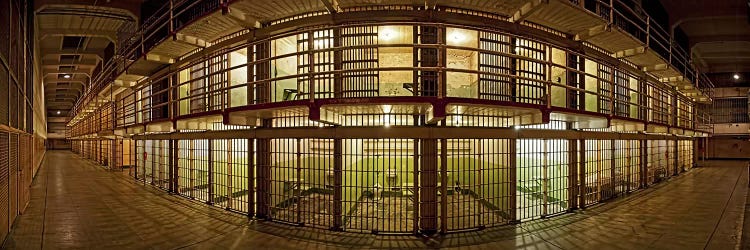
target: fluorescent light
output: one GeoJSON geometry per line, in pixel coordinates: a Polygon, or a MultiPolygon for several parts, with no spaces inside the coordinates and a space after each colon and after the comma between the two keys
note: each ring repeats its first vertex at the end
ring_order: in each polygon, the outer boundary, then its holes
{"type": "Polygon", "coordinates": [[[739,80],[740,79],[740,75],[736,73],[733,75],[733,79],[735,80],[739,80]]]}

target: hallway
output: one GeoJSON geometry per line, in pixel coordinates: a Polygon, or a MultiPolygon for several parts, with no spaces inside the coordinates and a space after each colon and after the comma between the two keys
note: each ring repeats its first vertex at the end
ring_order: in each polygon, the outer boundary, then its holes
{"type": "Polygon", "coordinates": [[[3,248],[12,249],[49,249],[72,248],[121,249],[172,249],[179,248],[220,249],[256,247],[262,248],[301,249],[328,247],[357,248],[408,248],[476,246],[481,248],[576,249],[612,248],[631,249],[732,249],[739,245],[748,184],[746,163],[737,161],[710,162],[708,167],[696,168],[687,173],[634,194],[578,212],[516,225],[456,234],[441,235],[431,238],[344,233],[301,228],[266,222],[248,222],[244,216],[187,200],[135,182],[118,172],[109,172],[67,151],[48,151],[42,167],[33,184],[31,202],[25,214],[20,216],[3,248]]]}

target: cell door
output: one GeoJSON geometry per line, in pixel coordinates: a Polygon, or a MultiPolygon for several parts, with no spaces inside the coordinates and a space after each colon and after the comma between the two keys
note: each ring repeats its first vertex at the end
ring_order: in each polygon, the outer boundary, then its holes
{"type": "Polygon", "coordinates": [[[438,187],[438,192],[442,202],[441,207],[440,222],[446,224],[440,226],[447,231],[455,231],[488,227],[505,224],[512,220],[513,209],[511,199],[515,194],[510,194],[511,186],[516,184],[511,182],[511,149],[513,145],[511,139],[469,139],[467,140],[446,140],[446,149],[438,152],[446,152],[447,165],[441,168],[438,187]]]}
{"type": "Polygon", "coordinates": [[[592,205],[607,199],[614,197],[615,192],[614,179],[615,171],[612,165],[613,161],[612,140],[585,140],[585,168],[581,170],[585,172],[585,177],[583,191],[585,198],[585,205],[592,205]]]}
{"type": "Polygon", "coordinates": [[[416,166],[415,151],[418,147],[413,139],[344,139],[342,147],[343,175],[342,205],[343,225],[345,230],[352,231],[361,231],[377,233],[412,233],[417,231],[416,203],[419,190],[415,183],[419,176],[416,166]]]}
{"type": "Polygon", "coordinates": [[[565,212],[568,206],[568,172],[568,140],[534,139],[517,140],[516,151],[516,212],[518,220],[528,220],[565,212]]]}
{"type": "Polygon", "coordinates": [[[272,219],[307,226],[329,229],[334,227],[334,216],[333,196],[335,190],[333,170],[333,140],[327,139],[273,139],[271,143],[271,179],[270,200],[272,219]]]}
{"type": "Polygon", "coordinates": [[[155,140],[154,143],[154,157],[153,155],[155,171],[156,172],[155,179],[156,186],[167,191],[169,188],[171,177],[171,170],[168,163],[170,155],[168,146],[169,142],[168,140],[155,140]]]}
{"type": "Polygon", "coordinates": [[[177,189],[180,195],[193,199],[206,202],[209,201],[208,183],[208,140],[178,140],[177,175],[177,189]]]}

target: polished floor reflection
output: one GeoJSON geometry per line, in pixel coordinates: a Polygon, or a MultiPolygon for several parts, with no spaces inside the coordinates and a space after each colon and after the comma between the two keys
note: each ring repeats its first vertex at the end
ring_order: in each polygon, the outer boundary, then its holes
{"type": "Polygon", "coordinates": [[[178,248],[223,249],[257,247],[264,249],[354,248],[378,248],[473,247],[485,249],[516,248],[551,249],[732,249],[739,246],[748,185],[746,162],[734,161],[708,162],[706,167],[701,167],[640,192],[578,212],[521,224],[478,231],[423,238],[410,235],[392,236],[333,232],[266,222],[248,222],[247,217],[173,196],[125,178],[121,172],[109,172],[67,151],[49,151],[39,174],[33,182],[31,202],[25,214],[21,216],[3,248],[14,249],[49,249],[72,248],[113,249],[171,249],[178,248]]]}

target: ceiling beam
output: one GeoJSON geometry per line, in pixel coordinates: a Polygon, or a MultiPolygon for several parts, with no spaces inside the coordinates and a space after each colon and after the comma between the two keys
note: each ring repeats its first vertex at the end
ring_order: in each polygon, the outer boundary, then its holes
{"type": "Polygon", "coordinates": [[[223,14],[240,23],[242,27],[247,29],[252,28],[261,28],[262,25],[259,18],[253,17],[238,9],[230,6],[229,5],[228,10],[229,11],[223,12],[223,14]]]}
{"type": "Polygon", "coordinates": [[[104,30],[82,29],[72,29],[68,28],[64,29],[61,28],[57,29],[41,29],[37,32],[42,35],[39,38],[40,41],[50,37],[74,36],[89,37],[98,37],[107,39],[113,43],[117,41],[117,31],[111,30],[104,30]]]}
{"type": "Polygon", "coordinates": [[[707,74],[708,73],[731,73],[746,72],[750,72],[750,64],[746,64],[726,63],[715,63],[709,65],[707,74]]]}
{"type": "Polygon", "coordinates": [[[78,66],[78,65],[95,66],[99,61],[100,60],[92,59],[94,60],[88,59],[90,60],[82,59],[75,62],[61,62],[58,57],[58,59],[50,59],[42,60],[42,65],[40,66],[52,66],[67,65],[78,66]]]}
{"type": "Polygon", "coordinates": [[[96,56],[98,60],[102,60],[103,56],[103,49],[102,51],[91,49],[80,50],[74,49],[62,49],[46,48],[42,48],[44,49],[40,49],[40,55],[44,56],[47,55],[80,55],[85,56],[83,55],[92,56],[96,56]]]}
{"type": "Polygon", "coordinates": [[[74,83],[76,82],[81,84],[85,86],[87,85],[89,81],[88,78],[76,77],[76,75],[73,75],[73,77],[69,79],[60,79],[55,75],[54,75],[49,74],[44,76],[43,81],[44,84],[50,83],[69,82],[74,83]]]}
{"type": "Polygon", "coordinates": [[[519,23],[521,22],[538,10],[544,4],[548,4],[550,0],[529,0],[522,6],[509,18],[511,22],[519,23]]]}
{"type": "Polygon", "coordinates": [[[750,34],[746,34],[744,35],[719,35],[703,36],[699,36],[689,37],[689,45],[692,49],[695,45],[704,43],[725,42],[750,42],[750,34]]]}
{"type": "Polygon", "coordinates": [[[83,69],[69,70],[61,70],[58,68],[54,69],[43,69],[43,71],[45,75],[52,74],[68,74],[72,76],[76,75],[77,74],[81,74],[86,75],[90,77],[91,73],[90,70],[83,69]]]}
{"type": "Polygon", "coordinates": [[[327,11],[332,14],[336,13],[340,11],[338,3],[338,0],[320,0],[324,5],[327,11]]]}

